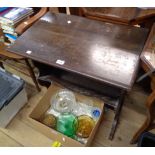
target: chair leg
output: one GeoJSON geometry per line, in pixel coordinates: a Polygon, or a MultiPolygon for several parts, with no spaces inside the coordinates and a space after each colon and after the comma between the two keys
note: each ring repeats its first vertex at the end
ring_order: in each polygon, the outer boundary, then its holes
{"type": "Polygon", "coordinates": [[[39,86],[36,78],[33,70],[30,63],[29,63],[28,59],[25,59],[26,64],[28,68],[28,70],[33,81],[38,91],[42,91],[41,90],[39,86]]]}
{"type": "Polygon", "coordinates": [[[143,124],[138,130],[135,134],[130,142],[132,144],[138,143],[137,142],[139,138],[142,133],[148,130],[152,122],[147,118],[143,124]]]}
{"type": "Polygon", "coordinates": [[[155,118],[155,92],[154,90],[148,98],[146,102],[147,110],[147,117],[145,121],[138,131],[136,132],[132,139],[130,143],[132,144],[137,143],[138,140],[140,136],[143,132],[151,130],[154,125],[153,122],[155,118]]]}

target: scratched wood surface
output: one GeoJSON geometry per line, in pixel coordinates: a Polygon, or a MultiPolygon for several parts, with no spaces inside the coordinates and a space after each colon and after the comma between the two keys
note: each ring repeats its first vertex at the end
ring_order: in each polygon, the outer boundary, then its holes
{"type": "Polygon", "coordinates": [[[55,14],[49,12],[18,38],[15,44],[8,49],[9,51],[32,59],[43,63],[85,76],[103,82],[111,84],[115,86],[127,89],[131,88],[134,82],[139,60],[139,56],[141,52],[145,42],[147,35],[147,30],[140,28],[121,25],[111,24],[92,20],[77,16],[62,14],[55,14]]]}

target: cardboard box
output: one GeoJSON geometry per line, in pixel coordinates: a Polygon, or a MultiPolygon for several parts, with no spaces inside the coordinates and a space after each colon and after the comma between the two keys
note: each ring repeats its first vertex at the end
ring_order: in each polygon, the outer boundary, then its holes
{"type": "Polygon", "coordinates": [[[52,96],[61,89],[64,88],[58,84],[54,83],[52,83],[47,92],[44,96],[39,102],[30,114],[28,119],[31,126],[42,133],[46,136],[54,141],[58,141],[63,145],[61,146],[73,147],[78,146],[80,147],[85,146],[89,146],[92,141],[95,134],[100,123],[103,112],[104,105],[103,101],[100,100],[94,97],[90,97],[79,94],[74,92],[75,96],[78,101],[82,101],[86,99],[89,99],[93,100],[95,106],[97,107],[101,110],[101,114],[98,120],[97,121],[95,126],[90,135],[86,144],[83,144],[71,138],[66,136],[59,132],[46,126],[45,125],[38,121],[49,108],[50,106],[50,101],[52,96]]]}

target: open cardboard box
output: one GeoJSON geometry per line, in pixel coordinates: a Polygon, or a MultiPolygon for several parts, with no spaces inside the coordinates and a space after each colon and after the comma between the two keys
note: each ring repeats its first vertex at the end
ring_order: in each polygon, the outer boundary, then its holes
{"type": "Polygon", "coordinates": [[[66,136],[59,132],[45,125],[38,121],[43,115],[50,107],[50,101],[52,96],[56,94],[59,90],[65,88],[60,85],[56,83],[52,83],[47,92],[39,102],[30,114],[28,119],[30,122],[33,128],[34,128],[45,135],[46,136],[54,141],[59,141],[62,145],[63,146],[71,147],[76,146],[80,147],[85,146],[89,146],[92,141],[95,134],[100,123],[103,112],[104,105],[103,101],[100,100],[94,97],[90,97],[79,94],[74,92],[75,96],[78,101],[82,101],[88,99],[89,99],[93,100],[94,104],[94,106],[98,107],[101,111],[101,114],[99,118],[96,123],[96,124],[91,133],[88,139],[86,144],[83,144],[71,138],[66,136]]]}

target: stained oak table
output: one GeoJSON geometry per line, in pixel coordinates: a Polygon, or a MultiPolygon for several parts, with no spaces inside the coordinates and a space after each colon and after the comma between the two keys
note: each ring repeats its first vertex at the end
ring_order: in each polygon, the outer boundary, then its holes
{"type": "Polygon", "coordinates": [[[153,25],[148,38],[145,45],[141,55],[141,61],[143,69],[147,72],[151,79],[152,93],[149,95],[147,100],[146,101],[147,114],[146,119],[142,125],[134,135],[131,141],[131,143],[136,143],[138,140],[140,136],[143,132],[148,131],[154,128],[155,128],[155,122],[154,124],[155,116],[155,74],[154,76],[155,70],[155,24],[153,25]]]}
{"type": "Polygon", "coordinates": [[[123,102],[123,95],[125,91],[129,91],[133,86],[137,71],[139,62],[139,57],[143,48],[147,35],[148,30],[141,28],[131,27],[127,26],[110,24],[92,20],[77,16],[62,14],[55,14],[49,12],[38,21],[29,29],[19,37],[14,45],[7,49],[9,51],[26,57],[62,70],[69,72],[75,73],[78,75],[101,82],[103,85],[106,84],[112,86],[112,87],[121,89],[121,93],[119,102],[116,108],[115,116],[110,135],[111,140],[115,132],[116,127],[118,123],[120,113],[123,102]]]}

